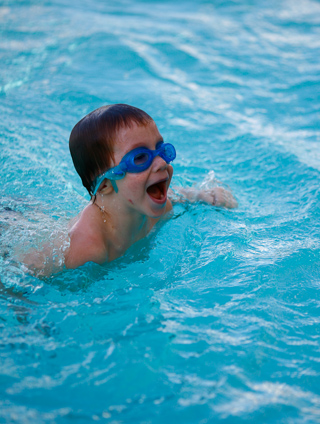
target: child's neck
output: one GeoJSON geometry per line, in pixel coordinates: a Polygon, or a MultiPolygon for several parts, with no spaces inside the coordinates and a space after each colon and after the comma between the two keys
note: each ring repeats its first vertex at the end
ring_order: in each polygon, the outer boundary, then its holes
{"type": "Polygon", "coordinates": [[[111,251],[109,252],[111,257],[121,255],[133,244],[137,241],[146,236],[151,229],[155,222],[153,219],[136,211],[119,208],[119,206],[110,201],[107,206],[102,202],[97,199],[94,204],[100,209],[101,217],[101,224],[106,241],[106,243],[109,247],[111,251]]]}

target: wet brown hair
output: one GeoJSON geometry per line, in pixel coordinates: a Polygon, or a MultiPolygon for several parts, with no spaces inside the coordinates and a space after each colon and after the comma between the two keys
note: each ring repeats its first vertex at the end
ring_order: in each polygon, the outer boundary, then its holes
{"type": "Polygon", "coordinates": [[[84,186],[92,197],[92,184],[96,177],[104,172],[111,167],[111,158],[113,161],[113,148],[118,131],[122,128],[127,127],[131,127],[133,123],[145,126],[153,119],[147,113],[142,110],[132,106],[124,104],[114,104],[101,107],[93,111],[80,120],[74,127],[71,132],[69,140],[69,148],[75,168],[81,179],[84,186]]]}

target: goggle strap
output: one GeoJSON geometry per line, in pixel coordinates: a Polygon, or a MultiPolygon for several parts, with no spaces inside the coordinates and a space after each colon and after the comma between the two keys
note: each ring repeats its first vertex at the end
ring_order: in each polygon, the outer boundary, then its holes
{"type": "Polygon", "coordinates": [[[116,193],[118,192],[118,188],[116,184],[116,181],[112,179],[110,179],[112,185],[116,193]]]}

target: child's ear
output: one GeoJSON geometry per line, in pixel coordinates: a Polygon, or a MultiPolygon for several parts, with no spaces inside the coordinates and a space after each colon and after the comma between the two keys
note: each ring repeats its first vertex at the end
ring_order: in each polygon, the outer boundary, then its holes
{"type": "Polygon", "coordinates": [[[113,186],[112,185],[110,180],[109,179],[105,179],[101,185],[99,189],[99,193],[105,195],[111,194],[114,190],[113,186]]]}

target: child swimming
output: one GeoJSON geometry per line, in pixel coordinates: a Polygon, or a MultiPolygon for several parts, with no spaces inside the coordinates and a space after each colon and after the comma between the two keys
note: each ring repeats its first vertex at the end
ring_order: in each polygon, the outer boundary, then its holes
{"type": "Polygon", "coordinates": [[[61,233],[50,242],[45,242],[39,251],[32,250],[22,256],[22,261],[32,273],[38,276],[48,276],[65,268],[74,269],[88,262],[104,264],[122,256],[130,246],[147,235],[158,221],[172,210],[172,202],[194,202],[201,201],[217,206],[232,208],[238,205],[230,192],[221,187],[203,190],[194,188],[175,188],[175,193],[169,188],[173,173],[172,161],[176,158],[176,151],[173,145],[164,141],[153,119],[145,111],[125,104],[115,104],[98,108],[81,119],[71,131],[69,146],[74,166],[90,196],[91,200],[81,213],[69,223],[68,237],[61,233]]]}
{"type": "MultiPolygon", "coordinates": [[[[147,235],[157,222],[172,209],[173,192],[169,189],[173,173],[172,161],[176,158],[176,151],[173,145],[164,141],[153,119],[145,112],[135,107],[124,104],[116,104],[101,107],[88,114],[76,124],[71,133],[69,143],[70,151],[75,168],[91,198],[90,202],[72,224],[69,231],[70,245],[65,254],[65,267],[76,268],[90,261],[101,264],[111,261],[123,255],[130,246],[147,235]]],[[[215,187],[210,190],[178,189],[180,201],[204,201],[213,205],[231,208],[236,207],[237,203],[231,194],[221,187],[215,187]]]]}

